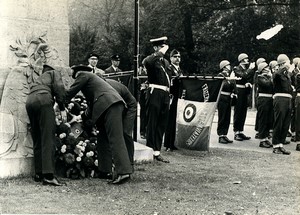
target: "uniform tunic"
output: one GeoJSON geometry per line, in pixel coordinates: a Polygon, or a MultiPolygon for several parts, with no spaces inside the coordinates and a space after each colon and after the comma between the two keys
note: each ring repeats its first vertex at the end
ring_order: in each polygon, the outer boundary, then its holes
{"type": "Polygon", "coordinates": [[[236,80],[237,94],[237,98],[236,103],[234,109],[234,121],[233,123],[234,131],[243,131],[247,113],[248,103],[248,96],[251,92],[251,88],[247,87],[246,89],[245,85],[246,83],[250,83],[253,81],[254,71],[249,69],[243,69],[240,65],[236,67],[235,66],[234,71],[236,76],[241,78],[240,80],[236,80]]]}
{"type": "Polygon", "coordinates": [[[296,141],[300,141],[300,73],[298,72],[295,76],[295,89],[297,94],[295,100],[295,131],[296,135],[295,137],[296,141]]]}
{"type": "Polygon", "coordinates": [[[33,141],[34,158],[35,174],[45,174],[54,173],[55,167],[55,162],[54,158],[55,150],[55,145],[56,141],[55,136],[56,127],[55,116],[53,106],[56,101],[61,111],[65,110],[65,97],[66,95],[64,86],[62,80],[61,73],[57,71],[48,68],[43,70],[43,72],[32,86],[26,102],[26,109],[29,117],[31,129],[31,133],[33,141]]]}
{"type": "MultiPolygon", "coordinates": [[[[107,141],[111,149],[112,155],[110,162],[104,163],[99,162],[99,166],[98,167],[101,172],[111,172],[112,166],[112,160],[114,162],[116,174],[128,174],[133,173],[124,139],[123,132],[123,113],[125,104],[122,98],[116,90],[104,80],[93,73],[87,72],[80,72],[75,81],[67,92],[67,100],[69,100],[75,96],[80,90],[86,98],[90,111],[92,123],[96,125],[99,131],[97,145],[101,146],[102,141],[107,141]]],[[[102,148],[98,147],[98,157],[105,156],[105,151],[99,150],[102,148]]]]}
{"type": "Polygon", "coordinates": [[[264,74],[262,74],[257,76],[257,90],[258,94],[257,101],[257,114],[258,126],[257,128],[259,133],[259,137],[262,139],[266,138],[269,136],[269,132],[273,127],[273,97],[272,99],[273,93],[273,88],[272,77],[268,75],[264,74]]]}
{"type": "Polygon", "coordinates": [[[172,102],[170,106],[168,121],[168,125],[166,131],[164,141],[164,146],[167,148],[174,149],[175,138],[176,134],[176,125],[177,109],[177,105],[179,94],[179,77],[182,73],[181,69],[179,67],[178,71],[172,63],[168,68],[169,72],[172,76],[176,76],[176,77],[172,79],[171,83],[170,92],[173,96],[173,98],[172,102]]]}
{"type": "Polygon", "coordinates": [[[168,120],[169,105],[170,99],[168,90],[159,89],[157,88],[151,87],[151,84],[159,85],[166,88],[170,88],[170,75],[166,72],[169,65],[168,61],[164,59],[162,53],[158,52],[146,57],[143,62],[147,72],[148,77],[149,87],[147,94],[146,108],[147,120],[147,136],[146,134],[147,141],[147,145],[151,148],[156,152],[161,150],[163,136],[165,132],[168,120]]]}
{"type": "Polygon", "coordinates": [[[291,81],[286,68],[282,68],[275,72],[273,76],[274,92],[273,106],[274,110],[274,123],[273,136],[272,141],[273,145],[283,144],[285,141],[287,135],[291,120],[291,104],[292,92],[291,81]]]}
{"type": "MultiPolygon", "coordinates": [[[[231,113],[231,94],[236,92],[234,91],[236,91],[235,81],[231,80],[224,80],[222,89],[219,100],[217,105],[218,111],[218,120],[217,133],[219,136],[223,135],[227,135],[230,123],[231,113]]],[[[218,77],[229,77],[228,73],[224,71],[220,73],[219,72],[218,77]]]]}

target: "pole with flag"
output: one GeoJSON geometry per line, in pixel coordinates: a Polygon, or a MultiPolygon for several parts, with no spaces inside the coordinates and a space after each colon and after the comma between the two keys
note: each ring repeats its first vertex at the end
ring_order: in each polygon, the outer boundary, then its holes
{"type": "MultiPolygon", "coordinates": [[[[133,78],[134,84],[133,88],[134,92],[134,96],[138,102],[138,73],[139,55],[139,0],[135,0],[135,40],[134,59],[134,74],[133,78]]],[[[135,119],[133,137],[134,141],[137,141],[137,116],[135,119]]]]}

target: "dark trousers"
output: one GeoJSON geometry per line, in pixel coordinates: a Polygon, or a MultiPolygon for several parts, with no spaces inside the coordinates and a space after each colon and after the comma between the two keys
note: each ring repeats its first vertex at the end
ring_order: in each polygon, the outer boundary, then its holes
{"type": "Polygon", "coordinates": [[[55,115],[53,107],[53,101],[52,97],[50,93],[42,93],[36,92],[29,95],[27,99],[26,108],[30,122],[32,139],[33,139],[34,162],[35,172],[37,174],[43,174],[54,173],[55,167],[55,129],[56,131],[55,115]]]}
{"type": "Polygon", "coordinates": [[[293,92],[291,102],[292,106],[291,115],[291,119],[290,128],[291,132],[295,132],[296,117],[295,102],[297,93],[295,92],[293,92]]]}
{"type": "Polygon", "coordinates": [[[170,108],[169,113],[167,126],[164,139],[164,146],[167,148],[173,149],[175,148],[174,143],[175,143],[176,131],[176,126],[177,110],[177,106],[178,98],[176,98],[174,97],[171,106],[170,104],[170,108]]]}
{"type": "Polygon", "coordinates": [[[230,124],[231,112],[231,97],[228,95],[223,95],[221,94],[217,105],[218,111],[218,120],[217,133],[219,136],[222,135],[227,135],[229,128],[230,124]]]}
{"type": "Polygon", "coordinates": [[[248,96],[247,89],[243,88],[238,88],[237,94],[237,98],[236,103],[234,109],[234,117],[233,128],[234,132],[239,131],[243,131],[247,113],[248,100],[248,96]]]}
{"type": "Polygon", "coordinates": [[[146,114],[146,90],[144,89],[140,91],[140,98],[139,102],[140,106],[140,134],[145,135],[146,133],[146,127],[147,123],[146,114]]]}
{"type": "Polygon", "coordinates": [[[146,104],[147,110],[147,122],[148,120],[147,129],[147,136],[146,134],[147,141],[146,145],[151,148],[155,151],[160,151],[161,149],[163,136],[165,132],[167,124],[168,119],[169,103],[169,93],[159,89],[154,89],[152,93],[149,91],[152,89],[148,89],[148,99],[146,104]]]}
{"type": "Polygon", "coordinates": [[[130,161],[128,154],[127,148],[125,144],[123,129],[123,115],[124,107],[123,103],[119,102],[111,105],[101,116],[96,123],[99,133],[97,137],[98,163],[98,167],[100,171],[108,173],[112,172],[112,167],[114,163],[115,168],[115,172],[117,175],[122,174],[131,174],[133,170],[130,161]]]}
{"type": "Polygon", "coordinates": [[[134,143],[132,135],[133,133],[134,123],[136,116],[136,108],[135,110],[129,111],[125,111],[123,119],[123,128],[124,138],[128,154],[130,162],[133,169],[134,161],[134,143]]]}
{"type": "Polygon", "coordinates": [[[272,121],[273,115],[273,101],[272,97],[258,97],[257,102],[257,111],[258,127],[259,137],[262,139],[266,138],[269,136],[269,132],[272,127],[273,119],[272,121]]]}
{"type": "Polygon", "coordinates": [[[274,119],[274,124],[272,141],[273,145],[281,144],[284,143],[288,132],[291,120],[291,98],[283,97],[275,97],[273,101],[274,119]]]}
{"type": "Polygon", "coordinates": [[[295,99],[295,123],[296,141],[300,141],[300,96],[297,96],[295,99]]]}

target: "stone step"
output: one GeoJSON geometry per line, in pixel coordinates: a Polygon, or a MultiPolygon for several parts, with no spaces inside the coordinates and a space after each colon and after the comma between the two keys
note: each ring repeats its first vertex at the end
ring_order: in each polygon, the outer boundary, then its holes
{"type": "Polygon", "coordinates": [[[153,160],[153,149],[146,146],[140,143],[136,142],[134,142],[135,151],[134,152],[134,161],[137,163],[152,162],[153,160]]]}

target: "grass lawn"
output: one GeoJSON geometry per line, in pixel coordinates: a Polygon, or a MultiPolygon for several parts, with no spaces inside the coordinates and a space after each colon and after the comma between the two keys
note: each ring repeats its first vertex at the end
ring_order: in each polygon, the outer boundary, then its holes
{"type": "Polygon", "coordinates": [[[148,215],[191,214],[195,215],[202,214],[208,215],[215,214],[231,214],[292,215],[300,214],[300,153],[296,152],[289,156],[267,153],[213,148],[210,152],[203,152],[182,150],[173,152],[164,152],[163,155],[170,160],[170,164],[156,162],[136,165],[136,169],[131,181],[122,185],[113,185],[107,184],[106,180],[94,179],[71,180],[67,179],[60,179],[68,184],[62,187],[56,187],[44,186],[28,177],[0,180],[0,214],[105,214],[129,215],[137,214],[148,215]]]}

